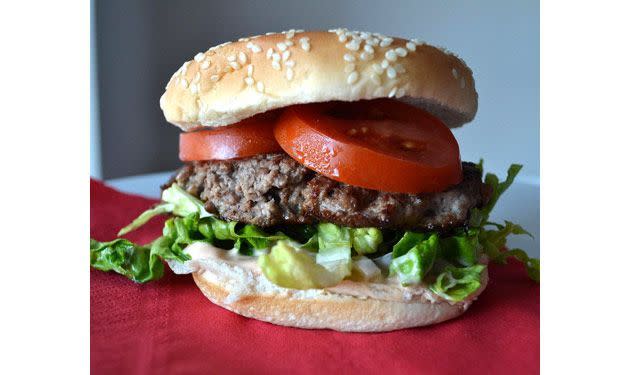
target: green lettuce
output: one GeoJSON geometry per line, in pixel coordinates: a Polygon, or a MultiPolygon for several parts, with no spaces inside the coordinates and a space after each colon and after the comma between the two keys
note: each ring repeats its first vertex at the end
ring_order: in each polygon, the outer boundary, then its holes
{"type": "MultiPolygon", "coordinates": [[[[530,258],[527,253],[520,249],[505,250],[508,235],[532,235],[519,225],[506,221],[503,225],[490,222],[489,217],[492,210],[500,197],[511,185],[522,168],[522,165],[513,164],[509,167],[505,181],[500,181],[496,175],[489,173],[486,174],[484,182],[492,187],[493,192],[488,204],[481,209],[473,209],[471,215],[470,226],[478,228],[479,244],[492,261],[500,263],[505,263],[510,256],[524,264],[531,279],[539,282],[540,278],[540,263],[538,259],[530,258]]],[[[483,174],[483,159],[478,164],[479,169],[483,174]]]]}
{"type": "Polygon", "coordinates": [[[187,255],[173,248],[170,239],[161,237],[148,246],[143,246],[137,245],[125,239],[120,238],[109,242],[101,242],[91,239],[90,242],[90,263],[92,267],[104,271],[114,271],[136,282],[145,282],[158,279],[163,276],[164,268],[162,259],[166,260],[171,259],[184,262],[190,258],[187,255]]]}
{"type": "Polygon", "coordinates": [[[390,275],[397,275],[402,285],[410,285],[419,284],[432,268],[437,255],[439,244],[439,238],[437,234],[433,234],[429,235],[420,233],[406,232],[398,243],[394,247],[393,254],[393,258],[390,265],[390,275]]]}
{"type": "Polygon", "coordinates": [[[154,207],[144,212],[131,223],[119,231],[118,236],[126,234],[140,227],[154,217],[165,214],[171,214],[184,217],[193,214],[198,214],[200,218],[213,216],[205,210],[203,202],[190,194],[176,184],[172,184],[169,188],[164,190],[162,194],[162,202],[154,207]]]}
{"type": "Polygon", "coordinates": [[[294,247],[287,241],[278,241],[272,248],[269,254],[262,254],[258,259],[258,263],[264,276],[270,281],[275,284],[282,287],[296,289],[309,289],[330,287],[336,285],[344,279],[347,275],[341,268],[336,268],[331,271],[325,267],[317,263],[312,255],[307,251],[298,249],[294,247]]]}
{"type": "Polygon", "coordinates": [[[475,229],[470,229],[456,235],[440,239],[440,256],[449,261],[464,266],[471,266],[477,263],[478,255],[482,248],[482,246],[479,241],[479,230],[475,229]]]}
{"type": "Polygon", "coordinates": [[[456,302],[461,301],[465,299],[480,288],[481,284],[481,273],[487,267],[479,264],[469,267],[459,268],[451,266],[447,266],[437,277],[434,283],[430,285],[429,289],[436,294],[448,300],[456,302]]]}
{"type": "Polygon", "coordinates": [[[317,226],[318,232],[318,242],[319,250],[316,256],[317,263],[325,267],[332,272],[336,274],[342,274],[347,277],[351,272],[351,249],[352,245],[351,232],[349,228],[339,226],[329,223],[321,223],[317,226]]]}
{"type": "Polygon", "coordinates": [[[351,229],[352,245],[353,249],[359,254],[371,254],[377,252],[379,246],[383,241],[383,237],[382,233],[379,229],[371,227],[372,228],[355,228],[351,229]]]}

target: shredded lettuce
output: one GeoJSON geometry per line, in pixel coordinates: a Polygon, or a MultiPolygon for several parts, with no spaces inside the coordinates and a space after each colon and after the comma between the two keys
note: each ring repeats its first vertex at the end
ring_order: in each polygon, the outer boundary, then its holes
{"type": "Polygon", "coordinates": [[[381,231],[376,228],[371,227],[369,228],[355,228],[351,229],[352,245],[353,249],[359,254],[368,254],[377,253],[379,245],[383,242],[383,236],[381,231]]]}
{"type": "MultiPolygon", "coordinates": [[[[492,187],[493,192],[488,204],[481,209],[472,209],[470,223],[471,227],[478,228],[479,245],[490,258],[493,262],[505,263],[510,256],[524,264],[531,279],[539,282],[540,278],[540,264],[539,260],[528,256],[524,251],[520,249],[506,250],[507,236],[512,234],[533,236],[519,225],[506,221],[503,225],[495,223],[489,221],[490,214],[500,197],[512,184],[523,165],[513,164],[509,167],[505,181],[500,181],[496,175],[489,173],[486,174],[484,182],[492,187]]],[[[477,166],[483,174],[483,159],[477,166]]]]}
{"type": "Polygon", "coordinates": [[[187,216],[193,214],[198,214],[201,218],[214,216],[205,210],[202,201],[192,196],[176,184],[172,184],[169,188],[164,190],[162,194],[162,202],[154,207],[144,212],[131,223],[119,231],[118,236],[121,236],[139,228],[152,218],[164,214],[172,214],[178,216],[187,216]]]}
{"type": "Polygon", "coordinates": [[[313,256],[307,251],[298,249],[294,247],[287,241],[278,241],[271,249],[270,253],[259,256],[258,263],[263,273],[268,280],[277,285],[282,287],[296,289],[304,289],[323,288],[336,285],[344,279],[347,275],[340,267],[332,271],[321,265],[317,264],[313,256]]]}
{"type": "Polygon", "coordinates": [[[475,229],[471,229],[449,237],[440,239],[440,256],[453,263],[462,265],[463,266],[471,266],[477,263],[478,255],[482,248],[478,238],[479,230],[475,229]]]}
{"type": "Polygon", "coordinates": [[[478,264],[470,267],[459,268],[451,266],[447,266],[442,273],[438,275],[435,281],[429,288],[436,294],[444,298],[455,302],[464,300],[473,293],[478,290],[481,285],[481,274],[486,266],[478,264]]]}
{"type": "Polygon", "coordinates": [[[318,230],[318,240],[319,250],[316,256],[317,263],[325,267],[332,272],[346,276],[350,275],[351,271],[351,249],[352,243],[350,229],[329,223],[321,223],[317,226],[318,230]]]}
{"type": "Polygon", "coordinates": [[[164,270],[162,259],[172,259],[180,261],[185,261],[189,259],[187,255],[177,251],[171,247],[170,239],[161,237],[149,246],[143,246],[137,245],[125,239],[120,238],[109,242],[101,242],[91,239],[90,242],[90,263],[92,267],[104,271],[114,271],[136,282],[145,282],[158,279],[162,277],[164,270]]]}
{"type": "Polygon", "coordinates": [[[439,245],[439,238],[437,234],[432,234],[427,238],[426,234],[410,232],[406,232],[399,242],[394,247],[393,254],[393,258],[390,265],[390,275],[397,275],[402,285],[410,285],[419,284],[422,280],[430,271],[436,258],[439,245]]]}

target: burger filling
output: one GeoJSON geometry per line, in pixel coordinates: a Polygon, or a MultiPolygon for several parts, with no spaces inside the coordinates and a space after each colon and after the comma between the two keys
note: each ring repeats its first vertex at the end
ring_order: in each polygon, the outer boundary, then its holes
{"type": "Polygon", "coordinates": [[[539,263],[521,250],[505,250],[506,237],[510,234],[528,234],[523,228],[510,222],[500,224],[489,222],[490,212],[500,196],[512,183],[521,166],[512,165],[504,182],[489,173],[482,182],[482,164],[461,163],[458,144],[449,129],[436,118],[421,110],[396,101],[378,100],[352,103],[327,103],[296,106],[254,117],[236,125],[183,134],[180,140],[180,158],[186,163],[164,188],[161,203],[145,212],[120,232],[120,236],[141,226],[156,215],[169,214],[162,236],[147,246],[136,245],[122,238],[106,243],[91,241],[92,266],[105,270],[115,270],[140,283],[162,277],[164,259],[172,265],[192,260],[186,246],[202,242],[235,254],[253,258],[266,279],[280,287],[296,289],[330,288],[348,279],[374,283],[395,281],[404,287],[426,287],[437,298],[456,303],[476,294],[488,259],[503,262],[511,256],[525,263],[532,278],[538,279],[539,263]]]}

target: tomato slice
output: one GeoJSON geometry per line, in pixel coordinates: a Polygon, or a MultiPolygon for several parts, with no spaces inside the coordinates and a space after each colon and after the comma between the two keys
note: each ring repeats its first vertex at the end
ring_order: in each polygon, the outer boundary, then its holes
{"type": "Polygon", "coordinates": [[[293,106],[286,109],[279,119],[274,131],[276,139],[285,152],[305,166],[332,179],[352,185],[381,191],[411,193],[434,192],[442,191],[462,180],[462,169],[458,144],[450,130],[439,120],[421,109],[393,100],[380,99],[371,101],[319,103],[293,106]]]}
{"type": "Polygon", "coordinates": [[[278,112],[268,112],[242,121],[236,124],[209,130],[202,130],[180,134],[179,147],[180,147],[179,156],[182,161],[221,160],[240,158],[261,154],[279,152],[283,151],[274,137],[273,126],[278,116],[278,112]]]}

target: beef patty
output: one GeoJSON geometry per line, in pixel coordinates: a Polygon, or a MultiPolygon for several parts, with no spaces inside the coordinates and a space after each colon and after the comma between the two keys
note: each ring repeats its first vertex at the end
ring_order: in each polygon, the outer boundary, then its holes
{"type": "Polygon", "coordinates": [[[481,172],[471,163],[463,163],[463,179],[461,183],[439,193],[408,194],[383,192],[352,186],[332,180],[306,168],[285,154],[267,154],[243,159],[220,161],[194,162],[181,168],[170,183],[176,183],[193,195],[204,201],[207,210],[225,219],[254,224],[264,227],[286,224],[308,224],[320,222],[328,222],[351,227],[371,227],[427,231],[435,230],[441,232],[465,225],[471,208],[485,206],[491,193],[491,188],[481,182],[481,172]]]}

